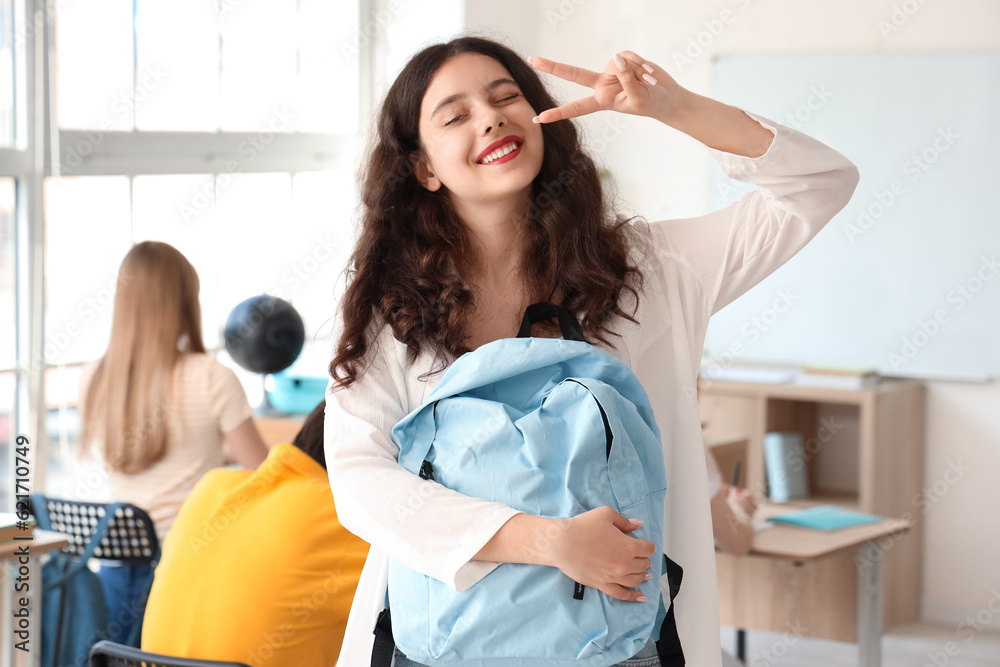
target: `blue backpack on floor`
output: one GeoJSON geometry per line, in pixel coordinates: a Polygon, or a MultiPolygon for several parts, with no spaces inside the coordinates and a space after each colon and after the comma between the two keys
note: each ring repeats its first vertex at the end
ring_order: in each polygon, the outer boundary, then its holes
{"type": "MultiPolygon", "coordinates": [[[[494,341],[460,357],[444,374],[426,403],[394,426],[393,438],[400,450],[399,463],[408,470],[464,494],[498,502],[533,515],[568,518],[608,505],[627,517],[643,519],[643,525],[628,535],[654,542],[658,552],[662,551],[663,511],[666,486],[660,435],[649,400],[634,373],[623,362],[583,341],[582,329],[570,313],[552,304],[536,304],[527,310],[518,338],[494,341]],[[564,339],[529,338],[531,324],[557,316],[564,339]]],[[[651,638],[657,639],[662,665],[684,665],[671,605],[669,613],[661,597],[661,576],[668,575],[672,600],[680,584],[680,568],[666,558],[652,558],[652,579],[639,587],[649,603],[624,602],[578,585],[555,567],[504,563],[463,593],[394,561],[389,562],[388,607],[379,621],[372,665],[389,665],[393,642],[411,661],[432,666],[494,667],[570,665],[606,667],[636,655],[651,638]]]]}

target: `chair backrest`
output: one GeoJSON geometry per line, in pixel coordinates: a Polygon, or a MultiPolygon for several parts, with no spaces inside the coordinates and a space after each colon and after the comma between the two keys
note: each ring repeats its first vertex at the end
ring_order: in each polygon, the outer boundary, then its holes
{"type": "MultiPolygon", "coordinates": [[[[144,510],[131,504],[124,504],[119,507],[96,547],[93,557],[106,560],[113,560],[131,564],[147,564],[159,559],[159,543],[152,520],[144,510]]],[[[69,545],[62,549],[62,553],[80,557],[107,508],[104,503],[51,498],[42,494],[32,494],[32,512],[37,519],[40,528],[57,531],[69,536],[69,545]]]]}
{"type": "Polygon", "coordinates": [[[173,657],[152,653],[104,640],[95,644],[91,650],[89,661],[90,667],[249,667],[244,663],[194,659],[173,657]]]}

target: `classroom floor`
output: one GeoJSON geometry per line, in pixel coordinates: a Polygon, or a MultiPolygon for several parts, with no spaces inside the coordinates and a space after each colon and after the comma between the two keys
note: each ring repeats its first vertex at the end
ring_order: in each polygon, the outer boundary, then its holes
{"type": "MultiPolygon", "coordinates": [[[[957,634],[955,627],[922,622],[916,624],[898,627],[882,636],[882,667],[1000,667],[1000,632],[983,631],[973,635],[969,641],[957,634]],[[959,651],[951,657],[944,652],[949,642],[955,642],[952,652],[959,651]]],[[[746,642],[746,667],[856,667],[858,663],[857,647],[853,644],[823,640],[792,637],[793,641],[787,641],[780,633],[748,632],[746,642]]],[[[721,634],[723,650],[735,655],[735,629],[723,628],[721,634]]],[[[737,661],[726,662],[724,667],[737,666],[737,661]]]]}

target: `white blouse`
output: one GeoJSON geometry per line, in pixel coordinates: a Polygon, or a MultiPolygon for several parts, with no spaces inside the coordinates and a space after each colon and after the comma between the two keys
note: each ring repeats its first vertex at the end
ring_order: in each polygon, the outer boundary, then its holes
{"type": "MultiPolygon", "coordinates": [[[[639,326],[622,319],[612,328],[621,335],[612,347],[600,346],[632,367],[650,397],[662,436],[667,481],[664,551],[686,570],[675,613],[688,664],[706,667],[721,665],[717,587],[705,454],[697,406],[696,382],[709,318],[790,259],[849,201],[859,179],[856,167],[842,155],[810,137],[753,114],[747,114],[776,135],[765,155],[753,159],[709,149],[729,176],[759,186],[732,205],[700,217],[640,224],[650,243],[639,262],[645,281],[636,316],[639,326]]],[[[398,451],[390,437],[392,426],[425,401],[441,374],[422,380],[435,361],[428,351],[409,363],[406,346],[395,340],[386,326],[370,356],[371,364],[359,381],[347,390],[335,390],[332,381],[327,392],[325,436],[328,471],[341,523],[372,545],[353,604],[339,664],[348,667],[369,664],[373,626],[386,598],[387,561],[389,557],[462,591],[490,572],[497,564],[470,560],[515,513],[509,506],[463,496],[404,470],[397,462],[398,451]]]]}

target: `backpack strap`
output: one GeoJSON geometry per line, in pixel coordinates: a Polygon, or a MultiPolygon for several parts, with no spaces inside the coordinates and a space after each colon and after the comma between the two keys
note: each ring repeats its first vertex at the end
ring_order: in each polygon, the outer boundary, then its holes
{"type": "Polygon", "coordinates": [[[558,305],[547,302],[540,302],[528,306],[517,335],[518,338],[529,338],[531,325],[539,322],[557,318],[562,336],[567,340],[586,342],[581,325],[570,312],[558,305]]]}
{"type": "Polygon", "coordinates": [[[370,667],[390,667],[393,659],[395,646],[394,639],[392,634],[391,619],[389,608],[385,608],[380,613],[374,631],[375,638],[373,648],[370,667]]]}
{"type": "Polygon", "coordinates": [[[45,495],[40,493],[32,493],[29,495],[32,512],[35,516],[39,528],[43,530],[52,530],[51,523],[45,504],[45,495]]]}
{"type": "MultiPolygon", "coordinates": [[[[67,580],[85,567],[99,545],[102,537],[115,516],[115,512],[125,504],[119,501],[111,503],[106,506],[104,515],[97,524],[85,548],[78,558],[74,558],[75,562],[65,570],[59,578],[47,584],[50,588],[60,587],[67,580]]],[[[31,498],[40,524],[44,521],[45,525],[51,525],[44,504],[44,497],[40,494],[32,494],[38,496],[37,503],[35,498],[31,498]],[[41,517],[44,512],[44,519],[41,517]]],[[[68,561],[70,557],[64,556],[68,561]]]]}
{"type": "Polygon", "coordinates": [[[683,568],[663,554],[665,563],[664,570],[667,574],[670,599],[670,604],[660,630],[660,637],[656,644],[658,656],[662,667],[684,667],[685,661],[676,623],[674,601],[679,591],[683,574],[683,568]]]}

